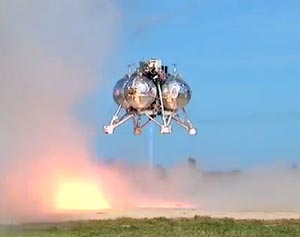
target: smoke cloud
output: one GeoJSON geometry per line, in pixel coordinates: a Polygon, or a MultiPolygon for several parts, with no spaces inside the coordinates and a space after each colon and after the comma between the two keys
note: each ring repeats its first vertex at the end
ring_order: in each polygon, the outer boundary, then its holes
{"type": "Polygon", "coordinates": [[[94,166],[89,160],[92,154],[89,150],[90,135],[86,132],[75,118],[73,110],[79,101],[102,81],[97,79],[99,72],[103,73],[103,66],[118,43],[116,39],[120,29],[120,17],[119,10],[111,0],[95,1],[66,0],[42,1],[37,0],[21,1],[2,0],[0,4],[0,104],[1,113],[0,122],[0,220],[7,220],[36,218],[53,209],[54,199],[53,193],[61,179],[66,178],[70,179],[79,173],[82,179],[89,181],[91,174],[96,174],[94,166]]]}

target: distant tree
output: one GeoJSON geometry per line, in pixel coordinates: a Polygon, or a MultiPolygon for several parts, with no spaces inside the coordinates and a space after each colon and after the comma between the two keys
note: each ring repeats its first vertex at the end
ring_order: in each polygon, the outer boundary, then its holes
{"type": "Polygon", "coordinates": [[[196,159],[195,159],[191,157],[188,158],[188,163],[189,167],[194,168],[198,167],[197,166],[197,162],[196,159]]]}
{"type": "Polygon", "coordinates": [[[298,170],[298,165],[296,164],[292,164],[291,167],[291,169],[296,170],[298,170]]]}
{"type": "Polygon", "coordinates": [[[236,169],[234,170],[232,170],[231,173],[235,175],[238,175],[242,172],[240,170],[236,169]]]}

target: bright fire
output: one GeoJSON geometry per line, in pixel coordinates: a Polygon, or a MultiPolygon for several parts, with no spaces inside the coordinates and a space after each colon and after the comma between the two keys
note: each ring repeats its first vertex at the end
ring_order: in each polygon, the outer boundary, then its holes
{"type": "Polygon", "coordinates": [[[66,182],[60,187],[57,198],[56,204],[56,208],[60,210],[90,210],[105,209],[110,208],[110,206],[103,196],[99,188],[96,184],[81,182],[66,182]]]}

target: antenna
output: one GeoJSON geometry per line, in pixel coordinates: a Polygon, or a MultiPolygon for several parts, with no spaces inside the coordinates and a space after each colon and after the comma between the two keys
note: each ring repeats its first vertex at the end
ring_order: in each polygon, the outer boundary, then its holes
{"type": "Polygon", "coordinates": [[[177,72],[177,64],[172,64],[173,66],[173,73],[176,74],[177,72]]]}
{"type": "Polygon", "coordinates": [[[130,63],[132,64],[128,64],[128,76],[130,77],[132,74],[132,70],[137,70],[136,69],[136,64],[134,63],[130,63]],[[134,69],[133,68],[134,66],[134,69]]]}
{"type": "Polygon", "coordinates": [[[133,65],[129,64],[128,67],[128,74],[130,77],[132,69],[131,66],[133,65]]]}

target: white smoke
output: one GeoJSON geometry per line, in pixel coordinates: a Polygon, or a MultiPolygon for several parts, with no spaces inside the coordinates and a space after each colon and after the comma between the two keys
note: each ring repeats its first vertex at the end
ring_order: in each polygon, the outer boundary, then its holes
{"type": "Polygon", "coordinates": [[[0,219],[11,219],[23,216],[37,216],[51,207],[50,193],[53,188],[53,182],[59,174],[69,170],[79,170],[83,173],[87,173],[87,166],[86,161],[90,155],[88,144],[90,137],[81,127],[73,114],[74,106],[95,87],[102,83],[97,79],[99,72],[103,73],[103,67],[116,46],[120,25],[120,15],[115,3],[110,0],[90,0],[86,1],[76,0],[65,0],[41,1],[37,0],[19,1],[1,0],[0,5],[0,105],[1,112],[0,124],[0,219]]]}

